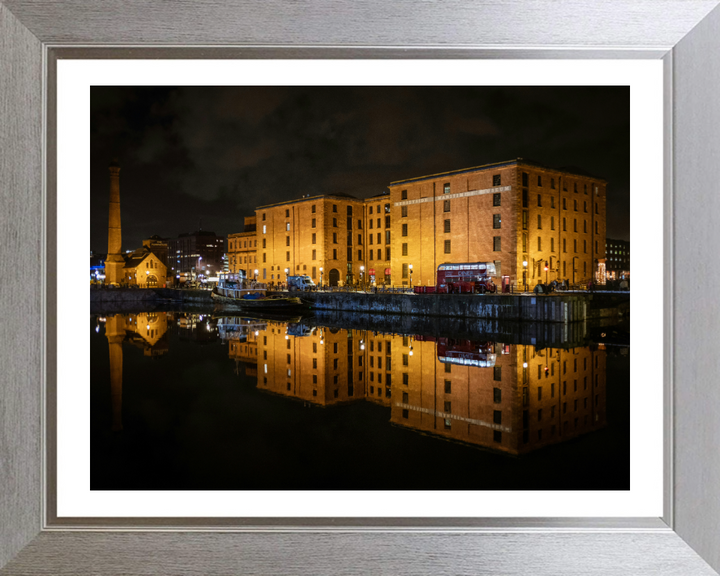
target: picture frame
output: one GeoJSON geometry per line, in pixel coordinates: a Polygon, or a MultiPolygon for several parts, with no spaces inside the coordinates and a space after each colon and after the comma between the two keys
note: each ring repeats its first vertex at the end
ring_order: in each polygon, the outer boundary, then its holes
{"type": "Polygon", "coordinates": [[[710,265],[719,234],[714,222],[720,166],[716,162],[720,148],[720,58],[720,9],[718,0],[684,0],[595,2],[482,2],[452,4],[372,1],[361,4],[312,1],[305,4],[219,0],[197,3],[129,0],[94,3],[87,0],[0,0],[0,175],[2,262],[0,432],[0,574],[4,574],[363,573],[598,574],[711,575],[720,569],[720,458],[714,441],[720,437],[720,390],[712,385],[717,368],[713,344],[718,317],[713,290],[718,272],[710,265]],[[664,290],[665,338],[665,512],[662,518],[486,519],[175,519],[71,521],[55,517],[52,492],[54,425],[53,369],[55,264],[53,253],[55,164],[53,79],[58,58],[640,58],[663,59],[665,72],[664,262],[659,262],[659,284],[664,290]]]}

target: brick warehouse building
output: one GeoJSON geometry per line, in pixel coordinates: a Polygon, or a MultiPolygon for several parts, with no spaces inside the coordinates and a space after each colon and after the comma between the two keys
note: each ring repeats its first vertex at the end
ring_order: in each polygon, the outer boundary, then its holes
{"type": "Polygon", "coordinates": [[[242,272],[247,278],[254,278],[254,269],[257,269],[257,249],[256,218],[253,216],[244,218],[244,228],[243,232],[228,235],[227,244],[228,271],[232,273],[242,272]]]}
{"type": "Polygon", "coordinates": [[[394,182],[389,186],[393,220],[392,275],[394,284],[408,284],[411,263],[413,284],[434,285],[437,266],[446,262],[494,261],[500,278],[508,283],[523,287],[524,280],[530,288],[540,281],[568,279],[572,282],[605,279],[606,181],[577,173],[549,168],[521,159],[394,182]]]}
{"type": "Polygon", "coordinates": [[[257,232],[257,265],[259,281],[275,284],[286,282],[286,268],[290,275],[307,274],[317,283],[322,279],[323,284],[335,285],[356,282],[360,279],[361,266],[367,267],[365,245],[365,201],[341,194],[302,198],[298,200],[256,208],[257,232]]]}
{"type": "Polygon", "coordinates": [[[486,261],[495,262],[499,281],[521,288],[525,283],[530,289],[540,282],[566,279],[573,283],[587,283],[591,278],[604,283],[606,239],[606,181],[572,171],[551,169],[522,159],[508,161],[394,182],[389,187],[391,192],[363,200],[342,194],[317,196],[256,208],[256,253],[258,280],[275,284],[285,282],[287,269],[290,274],[308,274],[316,282],[333,285],[359,282],[362,273],[363,281],[400,286],[417,285],[435,285],[437,266],[444,263],[486,261]]]}

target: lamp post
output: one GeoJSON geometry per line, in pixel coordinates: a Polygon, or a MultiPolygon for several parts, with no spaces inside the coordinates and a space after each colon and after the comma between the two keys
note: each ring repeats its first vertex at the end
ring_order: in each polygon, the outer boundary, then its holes
{"type": "Polygon", "coordinates": [[[412,291],[413,283],[413,265],[411,264],[409,265],[410,277],[410,287],[412,291]]]}
{"type": "Polygon", "coordinates": [[[360,266],[360,280],[361,290],[364,290],[364,270],[365,270],[364,266],[360,266]]]}
{"type": "Polygon", "coordinates": [[[255,280],[257,282],[259,271],[260,270],[256,269],[254,270],[255,280]]]}
{"type": "Polygon", "coordinates": [[[289,268],[285,268],[286,280],[286,289],[289,289],[288,283],[289,281],[289,268]]]}
{"type": "Polygon", "coordinates": [[[546,273],[546,285],[548,282],[548,272],[549,268],[547,262],[544,267],[544,269],[546,273]]]}
{"type": "Polygon", "coordinates": [[[320,287],[322,290],[323,286],[323,267],[321,267],[319,268],[320,272],[320,287]]]}
{"type": "Polygon", "coordinates": [[[527,292],[527,269],[528,263],[525,259],[522,264],[523,264],[523,290],[527,292]]]}

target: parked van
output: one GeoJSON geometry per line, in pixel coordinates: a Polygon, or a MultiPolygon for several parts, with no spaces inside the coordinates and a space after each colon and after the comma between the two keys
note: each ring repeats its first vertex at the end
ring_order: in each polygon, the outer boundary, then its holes
{"type": "Polygon", "coordinates": [[[302,291],[315,290],[315,284],[312,280],[308,275],[299,275],[297,276],[288,276],[287,281],[288,289],[291,291],[296,291],[298,290],[302,291]]]}

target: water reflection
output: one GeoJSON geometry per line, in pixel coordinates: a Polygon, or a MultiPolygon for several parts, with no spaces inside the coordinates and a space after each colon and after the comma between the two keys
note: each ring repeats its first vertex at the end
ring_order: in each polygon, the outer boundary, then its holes
{"type": "Polygon", "coordinates": [[[531,345],[511,345],[487,341],[390,334],[311,327],[299,332],[295,324],[268,323],[243,325],[248,320],[225,318],[219,320],[234,329],[221,332],[229,342],[229,357],[246,364],[246,375],[256,376],[258,389],[324,406],[353,401],[370,401],[390,408],[390,420],[393,424],[448,439],[518,455],[550,444],[564,441],[605,426],[606,366],[604,346],[565,349],[551,348],[540,350],[531,345]]]}
{"type": "Polygon", "coordinates": [[[226,345],[234,373],[254,380],[259,390],[319,407],[367,401],[388,408],[387,419],[394,426],[451,441],[519,455],[600,429],[606,425],[606,351],[603,345],[569,348],[538,348],[529,344],[510,344],[474,339],[380,333],[371,331],[321,327],[298,318],[287,321],[228,316],[216,318],[200,314],[158,312],[154,313],[122,314],[95,319],[98,326],[103,322],[109,349],[112,431],[122,431],[123,371],[123,343],[140,349],[146,357],[158,358],[169,352],[168,327],[175,327],[179,341],[202,345],[226,345]]]}

